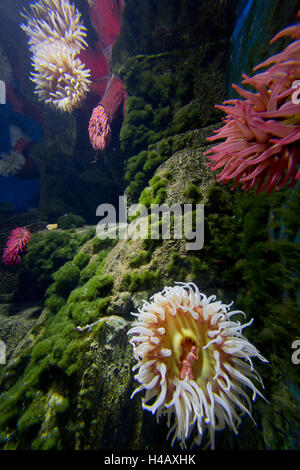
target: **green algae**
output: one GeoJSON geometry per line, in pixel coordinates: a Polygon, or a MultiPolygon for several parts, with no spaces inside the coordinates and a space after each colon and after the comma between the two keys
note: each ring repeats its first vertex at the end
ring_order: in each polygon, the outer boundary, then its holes
{"type": "Polygon", "coordinates": [[[64,230],[68,229],[75,228],[82,226],[86,223],[85,222],[84,218],[78,215],[72,213],[68,213],[58,218],[57,222],[59,227],[60,228],[64,230]]]}
{"type": "Polygon", "coordinates": [[[56,294],[62,297],[66,298],[70,293],[77,285],[79,281],[80,275],[80,271],[77,265],[71,261],[65,264],[57,271],[55,273],[53,277],[54,280],[53,289],[56,294]]]}
{"type": "Polygon", "coordinates": [[[124,276],[120,285],[120,290],[127,290],[131,292],[135,292],[143,290],[153,290],[153,288],[161,286],[161,279],[159,271],[153,271],[145,270],[143,271],[134,271],[131,273],[126,273],[124,276]]]}
{"type": "Polygon", "coordinates": [[[138,267],[149,262],[151,258],[151,254],[149,251],[143,250],[142,250],[134,257],[130,259],[129,264],[129,266],[134,267],[138,267]]]}
{"type": "Polygon", "coordinates": [[[184,192],[183,195],[187,197],[190,203],[197,203],[201,202],[203,196],[199,188],[196,184],[192,183],[191,183],[184,192]]]}
{"type": "MultiPolygon", "coordinates": [[[[128,58],[122,69],[122,75],[128,95],[126,113],[120,134],[121,150],[126,155],[125,180],[128,184],[127,193],[133,201],[136,201],[140,193],[159,165],[176,152],[188,146],[188,138],[184,133],[189,130],[204,127],[219,120],[220,114],[213,104],[224,95],[225,85],[224,80],[214,80],[208,79],[207,58],[209,63],[208,68],[217,66],[211,63],[212,55],[218,64],[224,60],[224,55],[215,52],[213,44],[206,44],[184,52],[175,51],[162,54],[142,55],[128,58]],[[179,134],[183,134],[181,138],[177,138],[179,134]]],[[[219,45],[221,51],[225,46],[225,42],[221,41],[219,45]]]]}
{"type": "Polygon", "coordinates": [[[31,296],[31,298],[39,298],[43,296],[45,291],[52,283],[53,275],[57,270],[67,262],[71,261],[81,246],[87,242],[95,233],[94,229],[88,229],[81,232],[71,232],[70,230],[62,231],[46,231],[34,233],[28,245],[27,252],[23,258],[19,271],[20,287],[20,291],[19,295],[25,299],[31,296]]]}
{"type": "Polygon", "coordinates": [[[80,271],[85,267],[86,267],[90,260],[90,255],[86,252],[80,252],[75,256],[73,261],[76,266],[78,266],[78,267],[80,271]]]}
{"type": "MultiPolygon", "coordinates": [[[[100,316],[105,316],[110,305],[110,295],[113,285],[113,277],[102,273],[109,250],[100,250],[92,262],[86,248],[92,243],[87,241],[87,247],[72,260],[64,264],[53,274],[53,282],[47,290],[46,307],[47,316],[40,330],[36,330],[36,338],[30,347],[17,359],[23,363],[23,374],[15,381],[12,373],[10,388],[2,394],[0,406],[0,445],[5,448],[57,449],[68,448],[72,432],[62,432],[64,422],[71,416],[73,403],[76,398],[76,391],[71,385],[70,380],[82,373],[84,354],[90,342],[89,337],[80,335],[75,327],[98,320],[100,316]],[[81,274],[90,264],[94,265],[85,282],[81,274]]],[[[1,384],[9,387],[8,377],[1,384]]]]}
{"type": "MultiPolygon", "coordinates": [[[[295,367],[291,362],[291,340],[299,336],[298,325],[299,308],[297,304],[297,293],[299,289],[299,248],[296,240],[299,228],[298,189],[284,191],[266,196],[262,194],[246,194],[238,190],[233,193],[227,188],[213,184],[206,193],[207,203],[205,207],[205,245],[198,252],[168,251],[169,260],[162,272],[155,253],[156,244],[143,248],[127,259],[130,270],[122,277],[119,289],[137,294],[142,291],[153,292],[177,280],[184,281],[194,280],[203,292],[207,293],[207,284],[213,285],[213,293],[219,293],[223,301],[228,302],[234,299],[236,308],[245,311],[247,319],[254,318],[254,324],[245,333],[272,364],[259,364],[258,369],[264,380],[266,388],[265,393],[271,404],[260,402],[255,405],[255,412],[261,416],[261,427],[265,444],[268,448],[292,448],[299,423],[298,409],[291,382],[294,388],[300,385],[295,367]],[[150,269],[139,269],[146,263],[150,265],[150,269]],[[290,434],[289,440],[285,438],[285,432],[290,434]]],[[[106,315],[113,313],[111,301],[114,293],[114,277],[104,271],[109,250],[101,250],[89,257],[88,264],[80,271],[75,262],[76,255],[71,263],[78,269],[76,277],[77,284],[67,298],[57,296],[55,284],[60,277],[54,273],[54,281],[48,291],[49,301],[58,302],[57,307],[52,310],[49,305],[49,317],[35,344],[25,355],[25,364],[23,375],[16,381],[9,377],[0,403],[0,441],[3,448],[28,448],[45,449],[74,448],[75,436],[83,436],[90,426],[95,440],[97,432],[104,432],[95,416],[95,378],[98,374],[92,354],[88,370],[92,375],[86,378],[78,399],[78,381],[86,365],[91,337],[96,343],[104,332],[107,324],[106,315]],[[47,406],[52,393],[58,400],[58,411],[51,414],[52,418],[45,419],[47,406]],[[100,318],[104,319],[86,334],[79,334],[75,329],[95,322],[100,318]],[[72,421],[72,408],[76,400],[81,401],[77,424],[72,421]],[[68,422],[68,432],[62,431],[68,422]],[[90,269],[85,278],[81,276],[90,269]]],[[[186,196],[194,200],[201,196],[193,186],[186,196]]],[[[105,403],[113,403],[121,389],[116,386],[114,396],[105,397],[105,403]]],[[[163,247],[164,240],[150,240],[158,243],[163,247]]],[[[172,180],[166,177],[166,189],[172,180]]],[[[158,183],[162,179],[154,178],[152,184],[158,183]]],[[[159,183],[153,196],[161,189],[159,183]]],[[[123,370],[125,383],[129,378],[123,370]]],[[[89,252],[86,246],[82,252],[89,252]]]]}

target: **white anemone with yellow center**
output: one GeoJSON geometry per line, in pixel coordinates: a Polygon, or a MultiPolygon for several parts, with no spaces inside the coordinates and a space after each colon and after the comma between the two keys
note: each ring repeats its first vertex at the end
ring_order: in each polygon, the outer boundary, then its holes
{"type": "Polygon", "coordinates": [[[262,380],[252,365],[252,358],[257,357],[264,362],[268,362],[242,334],[243,329],[253,322],[244,324],[232,321],[231,317],[236,314],[245,314],[240,311],[230,311],[230,305],[225,305],[214,296],[208,298],[200,292],[195,284],[177,283],[176,287],[165,287],[163,291],[154,295],[150,302],[144,301],[143,307],[135,315],[138,320],[128,332],[133,336],[130,341],[134,349],[134,357],[138,362],[132,370],[139,372],[134,376],[140,385],[134,392],[132,397],[138,392],[145,390],[146,394],[143,400],[143,408],[157,415],[158,420],[162,414],[167,414],[169,428],[173,413],[176,417],[168,435],[174,432],[172,446],[176,439],[181,443],[182,447],[186,447],[186,440],[196,425],[195,443],[200,445],[204,431],[208,428],[210,445],[214,448],[214,431],[224,429],[226,425],[237,434],[237,428],[241,420],[239,413],[243,412],[251,417],[251,401],[246,392],[246,388],[251,389],[253,402],[258,394],[264,398],[251,379],[257,380],[263,387],[262,380]]]}

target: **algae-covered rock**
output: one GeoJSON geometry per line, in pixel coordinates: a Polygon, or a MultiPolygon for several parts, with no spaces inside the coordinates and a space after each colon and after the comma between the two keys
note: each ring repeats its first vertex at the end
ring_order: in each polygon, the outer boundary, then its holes
{"type": "MultiPolygon", "coordinates": [[[[86,228],[34,234],[21,268],[24,286],[36,287],[43,309],[28,315],[11,310],[1,313],[0,324],[10,346],[8,363],[0,366],[0,449],[133,450],[172,450],[165,417],[158,423],[141,405],[144,392],[131,397],[137,385],[132,368],[135,362],[127,334],[136,313],[151,295],[176,282],[195,282],[201,291],[244,311],[248,322],[254,321],[245,335],[270,362],[255,365],[264,382],[267,402],[257,399],[253,406],[254,425],[249,417],[244,417],[237,436],[228,430],[216,433],[216,448],[221,449],[294,449],[299,447],[299,376],[297,367],[291,362],[291,341],[299,337],[299,188],[285,189],[270,195],[245,193],[238,188],[233,192],[215,181],[215,174],[207,168],[204,153],[208,146],[206,139],[221,125],[214,104],[226,97],[230,41],[236,2],[162,1],[149,2],[131,0],[126,3],[123,27],[112,55],[112,69],[124,79],[128,95],[126,114],[120,135],[121,145],[112,140],[112,148],[85,168],[80,158],[88,160],[91,150],[78,151],[73,161],[62,144],[56,152],[56,139],[50,131],[49,148],[41,144],[39,157],[45,151],[42,175],[47,184],[43,185],[42,203],[55,218],[85,204],[91,212],[100,190],[102,198],[109,198],[124,191],[121,180],[124,176],[129,205],[133,202],[141,204],[128,217],[128,236],[115,240],[102,240],[86,228]],[[189,205],[191,218],[181,237],[176,238],[174,228],[175,214],[170,215],[170,237],[162,237],[165,218],[153,223],[153,234],[149,234],[149,212],[154,204],[183,208],[189,205]],[[197,222],[204,227],[204,242],[196,249],[189,249],[189,234],[197,229],[197,222]],[[125,159],[124,174],[119,177],[114,162],[125,159]],[[77,192],[83,202],[65,190],[79,181],[77,192]],[[204,218],[197,219],[196,204],[204,205],[204,218]],[[199,15],[199,22],[193,20],[195,14],[199,15]]],[[[75,127],[71,116],[67,130],[73,144],[75,127]]],[[[0,291],[6,295],[10,280],[8,276],[0,291]]],[[[79,219],[70,217],[69,223],[76,225],[79,219]]],[[[178,220],[185,222],[185,215],[181,212],[178,220]]]]}
{"type": "Polygon", "coordinates": [[[131,370],[133,364],[131,348],[127,340],[128,322],[120,317],[119,316],[103,317],[101,323],[97,325],[97,331],[96,336],[85,356],[85,364],[74,412],[76,419],[74,423],[75,429],[76,449],[125,449],[134,448],[135,442],[138,438],[137,427],[139,416],[135,413],[136,403],[130,400],[130,396],[133,390],[133,384],[131,370]]]}
{"type": "MultiPolygon", "coordinates": [[[[19,348],[5,367],[1,365],[0,434],[1,448],[30,449],[170,449],[170,442],[166,440],[167,428],[164,418],[158,425],[150,413],[142,412],[141,396],[130,397],[137,385],[134,379],[132,349],[128,341],[127,332],[133,318],[130,314],[142,306],[143,299],[149,300],[152,294],[177,281],[194,281],[205,295],[216,295],[225,302],[235,301],[236,308],[244,310],[248,319],[254,318],[254,323],[245,334],[271,363],[256,365],[265,383],[265,396],[273,405],[258,400],[254,405],[255,429],[250,419],[243,419],[238,437],[227,431],[217,434],[217,446],[222,449],[277,448],[294,448],[300,421],[297,404],[298,377],[290,356],[290,339],[297,337],[299,308],[297,304],[299,247],[296,242],[298,230],[298,209],[296,203],[299,189],[287,190],[267,196],[234,192],[216,183],[203,158],[205,136],[210,129],[193,132],[193,144],[177,151],[159,166],[140,198],[148,210],[162,188],[164,192],[160,204],[205,204],[204,246],[197,250],[187,250],[187,238],[150,239],[146,230],[143,237],[129,237],[118,240],[87,240],[81,247],[79,253],[85,253],[82,266],[78,252],[54,274],[54,281],[48,289],[47,308],[26,336],[23,347],[19,348]],[[77,286],[68,294],[57,296],[55,285],[62,272],[75,265],[77,286]],[[287,414],[294,430],[292,434],[282,415],[287,414]],[[284,371],[287,385],[283,391],[280,371],[284,371]],[[289,441],[284,438],[285,431],[291,434],[289,441]]],[[[148,220],[148,215],[141,219],[133,215],[128,225],[148,220]]]]}
{"type": "Polygon", "coordinates": [[[5,342],[6,350],[6,362],[8,362],[11,356],[21,343],[23,339],[35,323],[41,313],[42,307],[41,305],[15,304],[0,304],[0,339],[5,342]]]}

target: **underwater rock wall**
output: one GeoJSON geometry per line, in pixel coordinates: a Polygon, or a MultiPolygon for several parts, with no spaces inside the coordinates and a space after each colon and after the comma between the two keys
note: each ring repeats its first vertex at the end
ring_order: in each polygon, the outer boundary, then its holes
{"type": "Polygon", "coordinates": [[[228,84],[230,40],[235,20],[236,1],[193,2],[147,2],[140,0],[136,2],[126,2],[122,28],[113,50],[112,59],[112,70],[122,78],[128,95],[125,116],[120,133],[120,147],[125,163],[125,175],[126,193],[131,201],[136,201],[157,167],[175,151],[185,146],[184,140],[176,139],[176,145],[172,147],[172,136],[193,129],[201,128],[220,121],[222,115],[214,108],[214,104],[226,98],[228,84]],[[199,20],[194,25],[193,18],[195,14],[199,20]]]}
{"type": "MultiPolygon", "coordinates": [[[[102,241],[95,237],[85,243],[70,260],[56,271],[47,293],[43,314],[24,340],[24,344],[2,372],[0,410],[0,440],[2,448],[65,449],[170,449],[170,442],[165,440],[167,429],[165,419],[157,425],[155,418],[141,408],[141,393],[130,400],[130,396],[136,386],[131,369],[133,362],[132,350],[128,342],[127,333],[132,318],[130,314],[155,292],[177,281],[194,281],[207,295],[215,294],[227,302],[235,299],[235,306],[244,310],[248,319],[254,318],[254,322],[247,335],[271,363],[258,365],[265,384],[265,395],[270,404],[259,400],[254,405],[255,428],[250,418],[244,418],[237,437],[227,430],[216,435],[217,449],[295,448],[299,423],[297,400],[298,375],[291,361],[290,341],[297,336],[299,308],[295,297],[300,284],[294,273],[298,271],[299,247],[294,240],[299,229],[298,190],[285,190],[267,197],[234,192],[215,183],[209,171],[202,163],[203,152],[207,147],[204,138],[212,132],[212,128],[185,132],[187,147],[176,152],[158,168],[138,200],[147,206],[154,202],[201,202],[205,204],[205,245],[200,251],[186,252],[185,240],[139,240],[102,241]],[[285,239],[277,236],[285,226],[285,239]],[[94,327],[83,329],[99,320],[94,327]]],[[[32,246],[32,256],[38,249],[37,240],[32,246]]]]}
{"type": "Polygon", "coordinates": [[[128,57],[140,54],[155,54],[169,51],[189,49],[201,45],[216,42],[230,38],[235,21],[235,8],[238,0],[213,1],[205,0],[191,0],[187,3],[183,0],[174,1],[170,0],[154,0],[150,2],[146,0],[128,0],[124,11],[122,28],[113,51],[112,60],[113,66],[119,63],[123,64],[128,57]],[[197,17],[197,21],[192,20],[197,17]]]}
{"type": "Polygon", "coordinates": [[[127,195],[148,207],[154,203],[205,204],[205,241],[202,249],[192,252],[186,250],[186,240],[139,239],[101,240],[92,231],[77,237],[75,231],[44,232],[34,237],[21,267],[26,289],[26,275],[44,301],[42,314],[25,336],[20,347],[1,370],[0,387],[0,447],[4,449],[143,449],[170,450],[170,440],[166,440],[167,431],[166,418],[157,424],[154,416],[142,410],[142,393],[129,399],[137,384],[131,369],[134,362],[127,335],[133,317],[129,314],[142,306],[142,300],[178,281],[194,281],[206,295],[214,294],[227,303],[233,300],[236,308],[244,310],[248,321],[253,318],[253,325],[244,333],[270,362],[256,365],[265,385],[264,393],[269,403],[256,399],[253,414],[257,427],[248,416],[244,417],[237,436],[228,430],[216,434],[216,449],[299,449],[299,372],[291,360],[291,343],[299,334],[299,306],[297,302],[299,262],[299,188],[282,190],[268,195],[248,194],[217,184],[205,164],[203,153],[209,147],[205,139],[219,126],[220,116],[213,108],[214,103],[226,98],[230,36],[233,27],[232,2],[214,2],[215,30],[210,23],[211,13],[203,18],[203,33],[198,44],[194,30],[188,35],[190,15],[207,2],[190,2],[191,8],[180,2],[183,14],[181,18],[172,1],[153,2],[154,8],[148,11],[149,2],[135,1],[136,8],[126,10],[124,28],[114,52],[114,67],[124,79],[129,96],[126,116],[121,132],[121,152],[125,154],[127,195]],[[222,13],[226,19],[219,32],[227,37],[213,40],[222,13]],[[162,21],[160,5],[170,8],[166,24],[162,21]],[[133,20],[139,40],[135,43],[130,25],[133,20]],[[140,23],[133,17],[136,13],[145,21],[140,23]],[[181,50],[182,40],[191,48],[181,50]],[[220,80],[210,81],[212,71],[220,80]],[[184,36],[176,36],[179,25],[184,36]],[[208,28],[207,43],[205,36],[206,24],[208,28]],[[145,24],[149,14],[149,29],[145,24]],[[135,44],[141,44],[139,52],[135,44]],[[92,327],[85,327],[99,321],[92,327]]]}
{"type": "Polygon", "coordinates": [[[281,29],[295,22],[296,16],[299,9],[299,0],[292,0],[285,2],[278,0],[239,0],[237,7],[237,15],[232,37],[232,45],[229,80],[228,97],[237,96],[231,85],[233,83],[240,85],[242,80],[242,73],[252,75],[252,69],[264,60],[283,49],[286,40],[277,41],[270,46],[269,42],[281,29]]]}

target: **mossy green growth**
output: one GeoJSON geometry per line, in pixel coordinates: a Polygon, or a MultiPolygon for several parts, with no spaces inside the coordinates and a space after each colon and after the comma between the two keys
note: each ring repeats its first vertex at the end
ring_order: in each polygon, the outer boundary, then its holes
{"type": "Polygon", "coordinates": [[[81,270],[89,263],[90,259],[90,255],[86,252],[80,252],[75,256],[73,261],[76,266],[81,270]]]}
{"type": "Polygon", "coordinates": [[[53,276],[55,282],[54,287],[56,294],[62,297],[67,298],[71,291],[78,285],[80,277],[80,271],[77,265],[73,262],[68,262],[60,268],[53,276]]]}
{"type": "Polygon", "coordinates": [[[158,166],[165,161],[166,158],[154,151],[150,151],[152,152],[149,152],[147,159],[143,167],[143,170],[146,174],[155,171],[158,166]]]}
{"type": "Polygon", "coordinates": [[[149,187],[145,188],[142,193],[139,199],[139,203],[144,205],[149,208],[150,208],[152,204],[162,204],[166,197],[166,188],[168,183],[168,179],[163,176],[165,175],[155,175],[149,182],[149,187]]]}
{"type": "Polygon", "coordinates": [[[211,212],[219,213],[221,211],[230,211],[233,207],[233,200],[232,195],[229,191],[227,186],[225,188],[218,184],[214,184],[209,187],[207,194],[207,201],[206,205],[208,210],[211,212]]]}
{"type": "Polygon", "coordinates": [[[151,258],[151,254],[149,251],[143,250],[128,262],[131,267],[138,267],[149,262],[151,258]]]}
{"type": "Polygon", "coordinates": [[[88,351],[90,342],[89,335],[80,334],[75,327],[91,323],[106,315],[110,306],[114,281],[112,276],[104,274],[103,270],[109,250],[101,249],[91,263],[83,251],[76,255],[55,272],[52,284],[48,287],[44,322],[35,331],[35,339],[21,355],[22,374],[15,373],[1,382],[0,421],[0,447],[7,449],[63,449],[74,448],[74,431],[65,428],[65,423],[73,421],[72,413],[76,404],[78,389],[73,385],[80,382],[84,368],[84,355],[88,351]]]}
{"type": "Polygon", "coordinates": [[[82,300],[86,300],[91,301],[101,297],[105,296],[111,292],[114,283],[113,276],[101,274],[97,275],[97,274],[91,278],[82,288],[82,300]]]}
{"type": "Polygon", "coordinates": [[[203,196],[198,186],[193,183],[191,183],[184,192],[183,195],[187,197],[188,198],[190,203],[198,203],[202,200],[203,196]]]}
{"type": "Polygon", "coordinates": [[[97,253],[102,250],[106,250],[109,248],[111,248],[116,244],[117,240],[118,239],[103,238],[103,239],[97,236],[95,236],[92,240],[92,249],[94,254],[97,253]]]}
{"type": "Polygon", "coordinates": [[[171,258],[167,266],[167,273],[169,277],[176,278],[176,280],[178,280],[185,279],[188,271],[187,268],[185,260],[178,254],[178,253],[174,252],[171,254],[171,258]]]}
{"type": "Polygon", "coordinates": [[[174,139],[173,141],[172,137],[168,137],[164,139],[163,139],[157,143],[156,148],[157,152],[165,159],[170,157],[174,151],[174,139]]]}
{"type": "Polygon", "coordinates": [[[49,288],[47,291],[48,296],[45,301],[45,305],[49,310],[52,313],[57,313],[65,304],[65,300],[63,297],[56,294],[54,289],[49,288]]]}
{"type": "Polygon", "coordinates": [[[96,321],[102,316],[106,315],[111,301],[110,297],[103,297],[93,301],[87,300],[82,300],[78,303],[74,302],[69,305],[68,309],[69,313],[73,320],[76,325],[83,326],[87,324],[90,324],[96,321]]]}
{"type": "Polygon", "coordinates": [[[35,428],[40,426],[43,420],[46,406],[45,397],[43,394],[38,392],[37,396],[41,398],[34,400],[25,411],[20,419],[19,419],[17,427],[20,433],[30,433],[30,428],[35,428]]]}
{"type": "Polygon", "coordinates": [[[84,267],[80,273],[80,285],[82,285],[86,283],[96,272],[99,266],[99,262],[97,260],[90,262],[85,268],[84,267]]]}
{"type": "Polygon", "coordinates": [[[49,231],[34,233],[28,245],[27,252],[23,258],[19,271],[20,279],[20,284],[22,287],[22,296],[25,300],[29,294],[34,298],[38,298],[42,297],[52,281],[54,273],[65,263],[72,260],[78,249],[94,235],[95,229],[89,229],[79,233],[72,233],[69,231],[49,231]]]}
{"type": "Polygon", "coordinates": [[[67,213],[59,218],[57,221],[59,228],[63,229],[67,229],[76,228],[84,225],[86,223],[85,222],[84,218],[80,216],[73,213],[67,213]]]}
{"type": "Polygon", "coordinates": [[[123,152],[127,152],[130,149],[134,151],[142,148],[146,146],[148,141],[155,137],[155,133],[148,124],[153,122],[153,109],[151,104],[145,102],[143,97],[129,96],[127,100],[125,118],[120,133],[121,148],[123,152]]]}
{"type": "MultiPolygon", "coordinates": [[[[121,147],[123,151],[145,148],[149,143],[156,142],[176,133],[195,127],[198,115],[201,114],[201,107],[194,103],[193,109],[186,109],[186,105],[194,98],[195,90],[195,82],[193,75],[197,74],[198,70],[187,63],[186,56],[182,63],[179,53],[172,53],[155,56],[142,56],[129,58],[124,65],[124,82],[129,96],[124,122],[120,133],[121,147]]],[[[197,53],[195,49],[192,54],[196,56],[192,60],[196,60],[197,53]]]]}
{"type": "Polygon", "coordinates": [[[120,287],[120,290],[135,292],[141,290],[151,290],[156,287],[160,286],[161,282],[161,276],[160,271],[150,271],[147,270],[143,271],[134,271],[131,273],[126,273],[122,280],[120,287]]]}
{"type": "Polygon", "coordinates": [[[105,250],[101,249],[97,254],[97,256],[95,260],[93,257],[93,261],[91,261],[81,270],[80,275],[80,285],[84,284],[96,274],[100,274],[102,273],[105,262],[106,257],[108,254],[110,250],[105,250]]]}
{"type": "Polygon", "coordinates": [[[190,255],[189,260],[191,263],[191,273],[193,278],[196,278],[204,272],[209,269],[209,265],[205,262],[204,262],[199,258],[195,256],[191,256],[190,255]]]}
{"type": "Polygon", "coordinates": [[[176,140],[171,137],[162,140],[154,145],[149,145],[148,150],[143,150],[137,155],[135,155],[129,158],[126,164],[125,171],[125,180],[129,183],[127,189],[126,188],[127,193],[132,200],[137,200],[142,190],[154,174],[158,166],[169,158],[174,152],[174,147],[175,145],[177,150],[184,147],[184,141],[182,147],[179,144],[179,139],[176,140]]]}
{"type": "Polygon", "coordinates": [[[72,411],[72,404],[75,398],[74,393],[69,385],[69,378],[80,371],[83,350],[86,348],[86,339],[79,335],[68,314],[66,307],[62,307],[54,318],[50,316],[39,338],[33,346],[25,364],[25,368],[22,376],[12,383],[9,390],[3,393],[0,405],[0,442],[1,448],[28,449],[48,448],[59,449],[65,448],[65,444],[69,439],[69,432],[61,427],[61,419],[65,420],[72,411]],[[47,443],[43,439],[44,433],[51,433],[53,439],[47,443]],[[54,401],[56,387],[63,390],[59,395],[59,400],[54,401]],[[17,429],[17,433],[12,433],[10,429],[17,429]],[[7,437],[2,439],[4,429],[7,437]],[[55,428],[61,430],[55,433],[55,428]]]}
{"type": "Polygon", "coordinates": [[[159,165],[165,161],[167,157],[162,155],[154,150],[149,151],[144,151],[140,152],[137,156],[132,157],[128,162],[126,167],[125,178],[129,183],[127,190],[128,195],[132,198],[137,198],[138,195],[145,186],[148,179],[152,176],[159,165]]]}
{"type": "MultiPolygon", "coordinates": [[[[147,55],[140,55],[128,58],[122,67],[122,76],[128,96],[125,116],[120,134],[121,148],[127,160],[125,178],[128,184],[127,192],[131,199],[136,202],[140,193],[159,165],[177,151],[190,145],[187,137],[178,138],[178,134],[183,134],[190,130],[203,128],[220,120],[221,112],[213,106],[218,99],[222,100],[224,92],[224,80],[208,81],[209,70],[214,73],[212,57],[216,54],[216,44],[204,44],[192,48],[183,52],[178,50],[159,54],[147,55]]],[[[220,47],[225,47],[223,42],[220,47]]]]}

